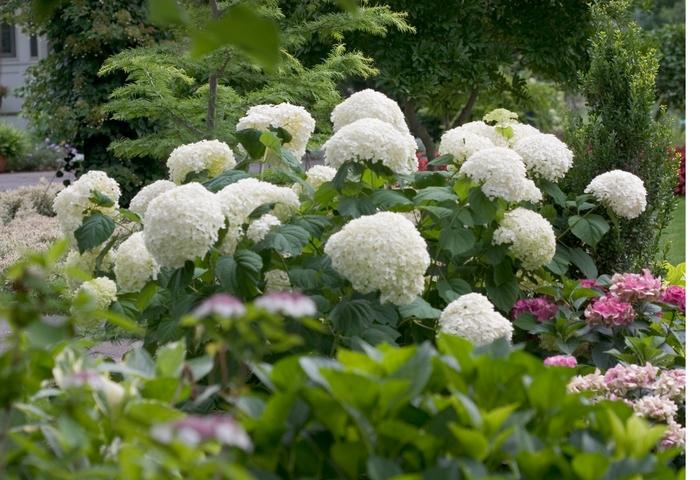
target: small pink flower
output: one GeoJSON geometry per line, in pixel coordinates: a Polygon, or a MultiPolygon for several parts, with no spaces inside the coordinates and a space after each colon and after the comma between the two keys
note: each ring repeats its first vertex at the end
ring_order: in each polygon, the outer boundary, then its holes
{"type": "Polygon", "coordinates": [[[667,431],[663,439],[661,440],[660,445],[663,448],[679,447],[684,448],[685,446],[685,437],[686,429],[679,424],[674,420],[669,422],[667,431]]]}
{"type": "Polygon", "coordinates": [[[607,371],[604,376],[605,383],[608,390],[621,396],[625,395],[629,390],[644,389],[652,389],[658,373],[658,368],[647,362],[644,366],[619,364],[607,371]]]}
{"type": "Polygon", "coordinates": [[[244,315],[246,310],[244,305],[236,298],[230,295],[223,293],[219,293],[213,295],[200,304],[192,313],[196,318],[203,318],[212,315],[218,315],[224,317],[238,317],[244,315]]]}
{"type": "Polygon", "coordinates": [[[583,279],[579,280],[579,285],[584,288],[593,288],[600,287],[597,282],[597,279],[583,279]]]}
{"type": "Polygon", "coordinates": [[[651,388],[656,394],[673,399],[682,399],[685,397],[686,383],[686,378],[685,369],[674,369],[670,370],[663,370],[651,388]]]}
{"type": "Polygon", "coordinates": [[[591,326],[602,325],[608,327],[625,326],[633,322],[635,317],[635,313],[631,304],[614,296],[607,295],[597,299],[593,302],[589,304],[584,313],[589,325],[591,326]]]}
{"type": "Polygon", "coordinates": [[[279,313],[296,318],[316,315],[316,306],[314,302],[310,297],[298,292],[270,292],[256,299],[254,303],[257,306],[273,313],[279,313]]]}
{"type": "Polygon", "coordinates": [[[661,301],[668,304],[677,306],[681,312],[685,314],[686,306],[686,293],[685,288],[681,287],[682,286],[671,285],[664,290],[661,297],[661,301]]]}
{"type": "Polygon", "coordinates": [[[151,437],[162,443],[170,443],[176,440],[190,446],[196,446],[203,442],[214,440],[222,444],[234,446],[247,451],[252,451],[252,443],[248,435],[242,427],[229,416],[221,414],[212,414],[210,415],[190,415],[181,419],[166,423],[154,425],[151,429],[151,437]]]}
{"type": "Polygon", "coordinates": [[[543,322],[549,321],[555,316],[558,311],[558,306],[545,297],[537,297],[539,298],[521,299],[516,302],[512,310],[512,317],[516,319],[523,314],[531,314],[536,317],[538,321],[543,322]]]}
{"type": "Polygon", "coordinates": [[[610,292],[615,296],[628,302],[641,301],[654,301],[660,298],[662,286],[660,278],[652,276],[648,269],[644,269],[642,274],[624,273],[626,274],[614,274],[611,280],[610,292]]]}
{"type": "Polygon", "coordinates": [[[544,359],[544,365],[549,366],[558,366],[571,368],[575,368],[577,365],[577,361],[575,357],[568,355],[559,355],[555,356],[552,356],[544,359]]]}

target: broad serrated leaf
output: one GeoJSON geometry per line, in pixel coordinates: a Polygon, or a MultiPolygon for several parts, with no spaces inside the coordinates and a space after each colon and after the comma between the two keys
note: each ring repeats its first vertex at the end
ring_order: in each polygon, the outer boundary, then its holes
{"type": "Polygon", "coordinates": [[[80,253],[90,250],[98,246],[107,240],[112,234],[115,228],[115,224],[113,220],[100,212],[92,214],[84,219],[80,227],[74,231],[74,235],[78,244],[78,248],[80,253]]]}
{"type": "Polygon", "coordinates": [[[485,195],[480,188],[472,188],[469,192],[468,199],[469,197],[469,204],[475,224],[487,224],[494,220],[496,216],[497,210],[496,204],[485,195]]]}
{"type": "Polygon", "coordinates": [[[403,206],[412,205],[412,201],[400,192],[388,189],[375,190],[371,196],[371,200],[379,209],[390,209],[395,206],[403,206]]]}
{"type": "Polygon", "coordinates": [[[431,201],[435,201],[439,202],[446,201],[451,201],[455,202],[458,200],[458,196],[452,192],[451,187],[430,186],[423,189],[419,190],[414,198],[414,203],[419,204],[431,201]]]}
{"type": "Polygon", "coordinates": [[[210,191],[215,193],[221,190],[227,186],[236,182],[244,178],[248,178],[249,176],[245,171],[232,169],[225,171],[212,179],[203,183],[203,186],[210,191]]]}
{"type": "Polygon", "coordinates": [[[294,256],[299,255],[304,247],[308,242],[310,238],[310,233],[303,228],[297,225],[288,224],[284,224],[276,228],[272,229],[260,243],[258,248],[263,249],[272,249],[280,253],[294,256]]]}
{"type": "Polygon", "coordinates": [[[452,225],[451,227],[442,229],[439,239],[440,248],[449,252],[453,257],[467,253],[476,244],[476,238],[473,232],[459,225],[452,225]]]}
{"type": "Polygon", "coordinates": [[[402,318],[414,317],[420,319],[438,319],[442,311],[431,306],[427,301],[420,297],[418,297],[410,304],[399,307],[399,312],[402,318]]]}
{"type": "Polygon", "coordinates": [[[577,215],[569,217],[568,224],[572,233],[586,244],[594,248],[602,238],[608,231],[610,227],[606,220],[601,215],[594,215],[580,216],[577,215]]]}
{"type": "Polygon", "coordinates": [[[243,146],[250,156],[252,158],[256,160],[259,159],[264,155],[266,147],[260,140],[262,132],[256,129],[249,128],[240,130],[235,133],[235,136],[239,143],[243,146]]]}

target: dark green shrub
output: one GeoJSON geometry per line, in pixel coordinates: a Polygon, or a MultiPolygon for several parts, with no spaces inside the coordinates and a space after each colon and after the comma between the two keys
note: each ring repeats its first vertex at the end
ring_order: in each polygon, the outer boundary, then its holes
{"type": "Polygon", "coordinates": [[[591,45],[591,68],[582,74],[582,85],[589,109],[585,118],[576,119],[568,141],[575,153],[574,165],[565,182],[566,188],[581,192],[596,175],[618,168],[632,173],[643,179],[647,192],[647,209],[641,216],[631,221],[622,220],[614,233],[602,241],[596,252],[599,270],[608,272],[637,270],[654,263],[658,250],[660,233],[668,223],[674,204],[673,189],[675,185],[678,165],[670,159],[670,128],[663,109],[659,113],[659,118],[655,120],[656,102],[656,74],[659,66],[656,51],[648,44],[639,26],[627,18],[628,12],[617,12],[622,17],[615,21],[611,16],[614,12],[598,10],[597,15],[600,28],[591,45]]]}
{"type": "Polygon", "coordinates": [[[4,122],[0,122],[0,156],[6,157],[10,164],[11,165],[13,161],[20,159],[25,155],[27,148],[27,141],[24,132],[11,125],[4,122]]]}
{"type": "Polygon", "coordinates": [[[657,86],[660,100],[669,107],[685,112],[685,23],[664,25],[654,32],[660,53],[660,61],[657,79],[657,86]]]}

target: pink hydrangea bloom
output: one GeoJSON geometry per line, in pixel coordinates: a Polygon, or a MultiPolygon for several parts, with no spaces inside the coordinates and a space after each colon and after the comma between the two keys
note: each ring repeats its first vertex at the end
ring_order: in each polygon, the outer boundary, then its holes
{"type": "Polygon", "coordinates": [[[236,298],[228,294],[223,293],[219,293],[213,295],[200,304],[192,313],[196,318],[203,318],[212,315],[218,315],[224,317],[238,317],[244,315],[246,311],[244,304],[236,298]]]}
{"type": "Polygon", "coordinates": [[[632,407],[637,414],[656,421],[669,423],[673,421],[677,413],[678,409],[677,405],[671,400],[665,397],[654,395],[646,395],[632,402],[632,407]]]}
{"type": "Polygon", "coordinates": [[[660,277],[654,277],[648,269],[644,269],[642,274],[627,273],[623,274],[616,273],[611,280],[610,292],[615,296],[628,302],[641,301],[654,301],[660,298],[662,286],[660,277]]]}
{"type": "Polygon", "coordinates": [[[597,283],[597,279],[582,279],[580,280],[579,281],[579,285],[584,288],[590,288],[603,287],[597,283]]]}
{"type": "Polygon", "coordinates": [[[582,376],[578,375],[571,379],[568,385],[568,391],[575,393],[580,393],[586,391],[590,391],[598,393],[606,392],[606,386],[604,377],[597,368],[594,373],[582,376]]]}
{"type": "Polygon", "coordinates": [[[190,446],[195,446],[203,442],[214,440],[222,444],[234,446],[247,451],[252,451],[252,443],[248,435],[242,427],[229,416],[221,414],[213,414],[209,415],[190,415],[181,419],[166,423],[154,425],[151,429],[151,437],[162,443],[170,443],[176,440],[190,446]]]}
{"type": "Polygon", "coordinates": [[[673,399],[682,399],[685,397],[686,381],[685,369],[675,369],[671,370],[663,370],[658,377],[652,386],[652,390],[657,394],[663,396],[673,399]]]}
{"type": "Polygon", "coordinates": [[[588,305],[584,313],[589,325],[593,326],[600,325],[611,327],[628,325],[634,321],[635,313],[631,304],[615,296],[607,295],[597,299],[588,305]]]}
{"type": "Polygon", "coordinates": [[[685,314],[686,306],[686,295],[685,288],[681,287],[682,286],[671,285],[664,290],[661,297],[661,301],[665,303],[677,306],[681,312],[685,314]]]}
{"type": "Polygon", "coordinates": [[[536,297],[538,298],[522,299],[517,301],[512,310],[512,317],[516,319],[523,314],[531,314],[536,317],[538,321],[543,322],[551,320],[556,314],[558,310],[558,306],[545,297],[536,297]]]}
{"type": "Polygon", "coordinates": [[[625,395],[629,390],[642,389],[651,389],[656,379],[658,368],[647,362],[644,366],[619,364],[605,372],[604,379],[606,388],[611,392],[617,395],[625,395]]]}
{"type": "Polygon", "coordinates": [[[316,306],[314,302],[310,297],[298,292],[270,292],[256,299],[254,304],[259,307],[267,310],[273,313],[279,313],[296,318],[316,315],[316,306]]]}
{"type": "Polygon", "coordinates": [[[679,424],[675,421],[670,421],[668,427],[668,428],[664,437],[660,443],[661,448],[681,447],[681,448],[685,447],[685,437],[686,429],[679,424]]]}
{"type": "Polygon", "coordinates": [[[544,365],[549,366],[558,366],[571,368],[575,368],[577,365],[577,361],[575,357],[568,355],[559,355],[555,356],[552,356],[544,359],[544,365]]]}

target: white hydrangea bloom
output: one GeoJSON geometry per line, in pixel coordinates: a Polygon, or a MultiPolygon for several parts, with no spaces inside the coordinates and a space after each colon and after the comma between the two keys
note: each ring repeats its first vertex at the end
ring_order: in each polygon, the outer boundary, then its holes
{"type": "Polygon", "coordinates": [[[278,292],[291,291],[292,288],[289,276],[285,271],[278,269],[274,269],[264,273],[264,278],[266,285],[265,292],[278,292]]]}
{"type": "Polygon", "coordinates": [[[504,147],[495,147],[479,151],[467,159],[462,165],[459,171],[459,175],[465,175],[477,182],[481,183],[481,188],[484,194],[491,199],[501,198],[509,202],[518,202],[522,201],[539,202],[542,198],[542,194],[533,181],[526,177],[526,168],[520,156],[512,150],[504,147]]]}
{"type": "Polygon", "coordinates": [[[508,142],[505,137],[498,132],[494,127],[489,125],[482,121],[474,121],[463,124],[460,128],[467,132],[483,137],[488,138],[494,145],[503,147],[507,146],[508,142]]]}
{"type": "Polygon", "coordinates": [[[69,186],[58,193],[53,202],[53,209],[57,216],[61,229],[66,237],[73,239],[75,230],[82,224],[84,212],[89,209],[99,211],[108,216],[114,216],[118,210],[118,203],[121,193],[118,183],[101,171],[89,171],[69,186]],[[89,200],[95,191],[105,195],[113,201],[114,205],[110,207],[98,207],[89,200]]]}
{"type": "Polygon", "coordinates": [[[521,156],[526,166],[527,170],[532,172],[537,176],[553,182],[556,182],[564,177],[573,164],[573,152],[561,141],[556,136],[549,134],[540,134],[525,137],[515,142],[511,148],[521,156]]]}
{"type": "Polygon", "coordinates": [[[129,205],[129,209],[143,218],[150,202],[155,198],[161,194],[176,187],[176,184],[168,180],[158,180],[146,186],[145,186],[134,196],[129,205]]]}
{"type": "Polygon", "coordinates": [[[216,140],[203,140],[198,142],[182,145],[174,149],[167,160],[167,164],[170,174],[170,180],[179,185],[184,183],[188,174],[193,172],[196,173],[207,171],[210,178],[212,178],[227,170],[234,168],[236,164],[236,160],[232,151],[226,143],[216,140]]]}
{"type": "Polygon", "coordinates": [[[282,225],[279,219],[273,215],[269,214],[266,214],[250,223],[246,232],[246,236],[254,242],[259,242],[263,240],[272,227],[282,225]]]}
{"type": "Polygon", "coordinates": [[[493,241],[494,245],[503,244],[510,244],[510,253],[515,257],[521,260],[523,268],[530,270],[534,270],[551,262],[554,256],[556,247],[556,238],[551,224],[537,212],[522,208],[517,208],[506,213],[498,228],[493,235],[493,241]]]}
{"type": "Polygon", "coordinates": [[[371,89],[366,89],[353,94],[335,107],[331,114],[331,119],[334,131],[338,131],[343,127],[352,123],[360,119],[371,118],[381,120],[391,125],[400,132],[408,135],[410,133],[403,113],[397,103],[382,93],[371,89]]]}
{"type": "Polygon", "coordinates": [[[591,193],[600,202],[618,215],[624,218],[631,219],[635,218],[642,214],[646,208],[646,197],[647,193],[642,180],[638,177],[628,172],[620,170],[614,170],[599,175],[593,179],[585,189],[585,193],[591,193]]]}
{"type": "Polygon", "coordinates": [[[279,186],[252,178],[246,178],[227,186],[216,194],[229,223],[229,230],[221,248],[224,253],[230,254],[234,251],[241,232],[241,228],[247,221],[250,214],[257,208],[265,204],[276,204],[271,213],[281,221],[286,221],[300,208],[300,202],[298,196],[291,188],[279,186]]]}
{"type": "Polygon", "coordinates": [[[290,133],[292,137],[291,142],[282,145],[292,151],[298,160],[305,154],[307,144],[315,128],[315,121],[305,108],[287,103],[282,103],[275,105],[267,104],[252,106],[239,121],[235,129],[240,130],[251,128],[261,130],[266,130],[271,126],[275,128],[281,127],[290,133]]]}
{"type": "Polygon", "coordinates": [[[313,188],[317,188],[323,184],[332,181],[338,171],[334,168],[329,166],[321,165],[315,165],[306,172],[307,177],[307,181],[313,188]]]}
{"type": "Polygon", "coordinates": [[[114,270],[117,284],[122,291],[127,292],[131,292],[140,291],[148,282],[157,278],[159,268],[155,260],[146,247],[143,236],[143,232],[137,232],[128,237],[116,250],[114,262],[114,270]]]}
{"type": "Polygon", "coordinates": [[[100,277],[84,282],[79,288],[77,294],[82,293],[86,293],[94,302],[95,309],[107,309],[113,302],[117,300],[117,286],[112,280],[106,277],[100,277]]]}
{"type": "Polygon", "coordinates": [[[146,247],[159,265],[163,267],[180,268],[188,260],[193,260],[204,256],[217,241],[219,230],[225,226],[225,217],[216,195],[210,192],[199,183],[190,183],[165,192],[154,199],[149,205],[145,215],[143,235],[146,247]]]}
{"type": "Polygon", "coordinates": [[[478,293],[469,293],[458,298],[448,304],[439,317],[439,327],[441,332],[462,337],[468,340],[476,346],[482,346],[490,343],[500,338],[504,338],[511,342],[513,330],[511,322],[496,311],[494,307],[486,297],[478,293]]]}
{"type": "Polygon", "coordinates": [[[474,133],[463,126],[461,126],[446,131],[442,136],[440,142],[440,153],[444,155],[449,154],[453,155],[455,163],[460,165],[468,158],[475,153],[481,150],[495,147],[494,143],[486,137],[474,133]]]}
{"type": "Polygon", "coordinates": [[[513,135],[510,139],[510,144],[514,144],[520,140],[531,136],[538,135],[542,133],[536,128],[528,124],[518,123],[517,122],[510,125],[513,131],[513,135]]]}
{"type": "Polygon", "coordinates": [[[332,167],[339,168],[343,163],[352,161],[365,160],[375,163],[381,163],[393,171],[400,174],[409,174],[416,171],[418,166],[416,154],[417,145],[414,138],[397,130],[391,125],[384,121],[372,118],[364,118],[340,128],[324,145],[325,153],[325,162],[332,167]]]}
{"type": "Polygon", "coordinates": [[[362,293],[368,293],[379,289],[381,302],[390,302],[400,306],[411,303],[424,290],[424,276],[430,261],[426,243],[414,225],[401,214],[392,212],[381,212],[376,214],[355,219],[346,224],[341,230],[330,237],[325,245],[325,253],[330,257],[333,268],[348,279],[356,290],[362,293]]]}

